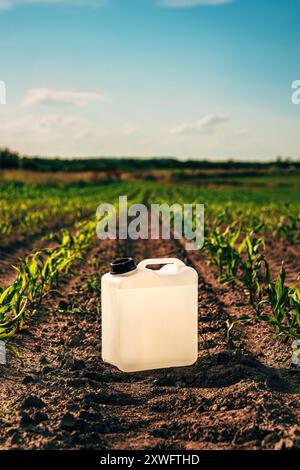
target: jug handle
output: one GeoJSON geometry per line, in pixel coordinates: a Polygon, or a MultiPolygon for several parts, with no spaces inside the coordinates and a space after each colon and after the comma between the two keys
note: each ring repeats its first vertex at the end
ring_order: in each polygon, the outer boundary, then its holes
{"type": "Polygon", "coordinates": [[[186,266],[182,261],[176,258],[154,258],[152,259],[147,259],[140,262],[137,266],[137,268],[142,269],[144,269],[148,266],[146,265],[157,264],[174,264],[178,266],[186,266]]]}

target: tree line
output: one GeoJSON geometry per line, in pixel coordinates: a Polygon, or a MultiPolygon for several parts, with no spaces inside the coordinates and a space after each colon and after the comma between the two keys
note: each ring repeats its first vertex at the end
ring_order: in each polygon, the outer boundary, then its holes
{"type": "Polygon", "coordinates": [[[238,161],[232,160],[222,161],[196,160],[182,160],[171,157],[156,157],[146,158],[141,156],[140,158],[120,157],[96,157],[74,158],[57,158],[35,157],[22,156],[18,153],[7,148],[0,148],[0,169],[19,169],[46,172],[54,172],[61,171],[66,172],[101,171],[109,172],[128,171],[127,172],[159,169],[182,170],[186,169],[199,170],[240,170],[249,171],[254,170],[283,171],[289,171],[300,170],[300,160],[294,161],[287,158],[278,157],[273,161],[264,162],[238,161]]]}

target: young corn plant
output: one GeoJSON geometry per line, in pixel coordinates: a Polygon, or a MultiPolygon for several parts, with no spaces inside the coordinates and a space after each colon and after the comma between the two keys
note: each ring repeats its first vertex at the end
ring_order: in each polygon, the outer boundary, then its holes
{"type": "Polygon", "coordinates": [[[296,333],[297,340],[298,339],[300,339],[300,290],[297,288],[291,288],[289,294],[290,307],[291,311],[292,319],[291,326],[296,333]]]}
{"type": "Polygon", "coordinates": [[[269,304],[272,310],[272,315],[265,317],[265,321],[273,325],[278,336],[288,336],[296,339],[300,339],[300,291],[295,287],[286,285],[286,272],[283,266],[275,282],[270,283],[268,291],[269,304]]]}
{"type": "Polygon", "coordinates": [[[250,304],[256,315],[260,316],[262,307],[265,303],[266,287],[270,284],[271,276],[269,265],[264,255],[265,243],[263,238],[255,236],[251,233],[246,235],[244,239],[238,248],[238,252],[241,256],[239,262],[240,266],[240,280],[246,289],[250,304]]]}
{"type": "Polygon", "coordinates": [[[27,298],[18,278],[13,284],[5,289],[2,289],[0,295],[0,340],[6,340],[14,335],[18,328],[22,327],[24,319],[25,309],[27,301],[27,298]]]}
{"type": "Polygon", "coordinates": [[[235,247],[237,241],[241,233],[240,228],[236,228],[236,222],[227,226],[223,232],[219,227],[215,228],[208,237],[203,249],[208,252],[210,260],[218,268],[218,280],[222,283],[234,283],[237,279],[237,274],[240,263],[240,256],[235,247]]]}
{"type": "Polygon", "coordinates": [[[293,245],[299,242],[299,231],[300,215],[297,215],[290,213],[283,216],[280,216],[279,220],[278,220],[274,229],[273,234],[278,238],[283,241],[293,245]]]}
{"type": "Polygon", "coordinates": [[[38,252],[33,254],[26,257],[21,264],[19,268],[15,267],[15,268],[18,273],[18,277],[17,279],[22,287],[22,289],[26,294],[29,303],[30,311],[37,302],[37,298],[41,301],[43,290],[43,283],[41,277],[41,264],[39,263],[40,253],[38,252]]]}

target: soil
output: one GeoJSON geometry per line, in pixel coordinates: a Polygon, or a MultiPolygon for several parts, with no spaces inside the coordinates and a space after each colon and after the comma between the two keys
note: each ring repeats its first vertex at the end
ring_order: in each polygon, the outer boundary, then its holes
{"type": "Polygon", "coordinates": [[[227,321],[249,312],[249,308],[241,290],[218,284],[210,267],[206,265],[199,252],[186,252],[183,243],[178,241],[140,240],[135,242],[103,241],[88,254],[83,262],[74,268],[74,273],[61,283],[60,292],[52,295],[30,321],[30,327],[16,336],[12,343],[22,354],[23,362],[9,353],[7,365],[0,365],[0,449],[273,449],[300,449],[299,421],[300,409],[300,371],[290,363],[290,342],[275,340],[267,326],[253,324],[236,326],[228,342],[226,337],[227,321]],[[103,273],[108,271],[111,258],[132,254],[137,261],[151,257],[179,257],[195,268],[199,275],[199,355],[197,363],[190,367],[167,369],[127,374],[101,361],[101,335],[100,280],[103,273]]]}

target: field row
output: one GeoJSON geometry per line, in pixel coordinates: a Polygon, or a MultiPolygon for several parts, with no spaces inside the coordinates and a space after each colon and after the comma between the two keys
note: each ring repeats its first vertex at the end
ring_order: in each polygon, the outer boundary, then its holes
{"type": "Polygon", "coordinates": [[[205,204],[206,217],[213,225],[227,225],[237,221],[245,229],[254,229],[258,227],[267,235],[290,245],[297,245],[300,240],[299,230],[300,218],[300,200],[295,195],[295,191],[284,188],[267,189],[231,188],[224,189],[216,188],[199,189],[191,186],[165,185],[146,182],[119,183],[115,182],[100,185],[84,184],[70,184],[63,186],[55,186],[29,185],[20,183],[0,184],[0,245],[8,245],[21,238],[27,237],[49,231],[58,227],[71,225],[94,214],[99,203],[111,201],[114,195],[128,195],[142,193],[139,202],[143,202],[143,192],[147,193],[148,203],[200,203],[205,204]]]}

